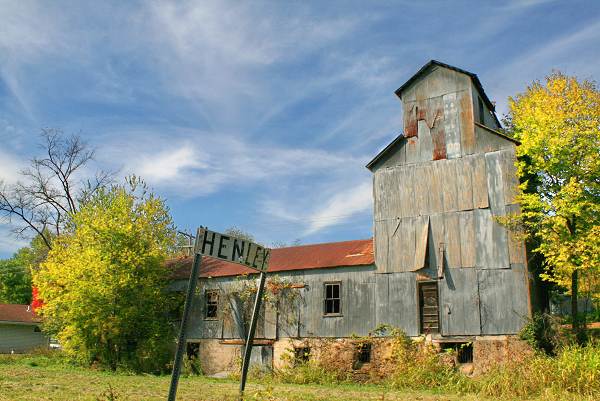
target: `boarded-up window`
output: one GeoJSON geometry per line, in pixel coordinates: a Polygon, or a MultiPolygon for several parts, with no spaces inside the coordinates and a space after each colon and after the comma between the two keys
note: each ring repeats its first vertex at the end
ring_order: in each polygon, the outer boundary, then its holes
{"type": "Polygon", "coordinates": [[[423,282],[418,284],[419,288],[419,307],[421,327],[421,334],[439,333],[439,308],[438,289],[437,282],[423,282]]]}
{"type": "Polygon", "coordinates": [[[218,290],[210,290],[205,292],[205,319],[216,319],[218,311],[218,305],[219,295],[218,290]]]}
{"type": "Polygon", "coordinates": [[[334,315],[341,314],[341,282],[334,282],[332,283],[325,283],[324,315],[334,315]]]}

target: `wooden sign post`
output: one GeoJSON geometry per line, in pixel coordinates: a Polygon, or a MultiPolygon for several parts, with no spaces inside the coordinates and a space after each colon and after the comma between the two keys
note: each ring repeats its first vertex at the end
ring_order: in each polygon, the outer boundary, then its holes
{"type": "Polygon", "coordinates": [[[225,260],[243,265],[260,272],[259,284],[254,304],[250,325],[245,342],[244,357],[242,363],[242,373],[240,387],[239,399],[242,400],[245,387],[256,326],[266,279],[270,250],[250,241],[215,232],[201,227],[197,232],[194,248],[194,262],[190,276],[178,340],[169,392],[168,401],[175,401],[177,389],[186,342],[187,327],[201,262],[203,255],[225,260]]]}

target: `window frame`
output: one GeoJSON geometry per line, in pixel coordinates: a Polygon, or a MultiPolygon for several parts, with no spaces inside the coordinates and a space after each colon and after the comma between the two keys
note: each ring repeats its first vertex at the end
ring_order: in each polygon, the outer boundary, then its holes
{"type": "Polygon", "coordinates": [[[204,320],[218,320],[218,313],[220,294],[220,290],[218,289],[206,289],[204,293],[204,320]],[[208,316],[209,310],[209,294],[216,294],[216,300],[215,307],[216,307],[214,316],[208,316]]]}
{"type": "Polygon", "coordinates": [[[343,316],[342,301],[342,281],[326,281],[323,285],[323,317],[338,317],[343,316]],[[339,289],[338,298],[327,298],[327,285],[338,285],[339,289]],[[338,300],[339,309],[338,312],[327,313],[327,300],[338,300]]]}

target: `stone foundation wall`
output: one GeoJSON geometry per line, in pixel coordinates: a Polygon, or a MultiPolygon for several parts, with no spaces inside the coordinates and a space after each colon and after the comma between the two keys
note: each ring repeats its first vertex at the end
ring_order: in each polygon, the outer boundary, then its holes
{"type": "MultiPolygon", "coordinates": [[[[394,369],[394,362],[392,356],[392,344],[389,338],[374,338],[367,340],[371,345],[370,362],[361,363],[357,359],[359,346],[366,340],[347,338],[336,339],[332,338],[311,338],[299,339],[283,338],[272,343],[272,358],[260,362],[267,368],[281,369],[293,362],[295,348],[310,347],[310,360],[318,361],[333,370],[349,373],[358,381],[375,380],[387,377],[394,369]]],[[[473,363],[460,366],[461,370],[468,375],[478,375],[486,372],[495,365],[509,361],[521,360],[532,355],[533,351],[527,344],[513,336],[485,336],[472,339],[473,355],[473,363]]],[[[223,344],[219,339],[190,340],[199,344],[200,362],[204,373],[208,375],[224,372],[233,372],[239,369],[242,345],[223,344]]],[[[457,366],[457,361],[442,353],[442,362],[457,366]]],[[[425,342],[431,342],[442,350],[444,346],[438,340],[426,339],[425,342]]],[[[463,339],[455,342],[469,342],[463,339]]],[[[253,352],[253,358],[257,348],[253,352]]]]}

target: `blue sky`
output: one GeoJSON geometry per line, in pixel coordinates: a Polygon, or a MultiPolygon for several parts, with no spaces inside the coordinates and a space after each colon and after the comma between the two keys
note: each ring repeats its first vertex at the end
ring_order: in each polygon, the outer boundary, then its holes
{"type": "MultiPolygon", "coordinates": [[[[142,176],[168,203],[178,228],[191,230],[201,224],[218,231],[236,225],[266,243],[299,239],[304,243],[367,238],[372,235],[371,175],[363,166],[401,131],[401,107],[393,92],[429,59],[436,59],[477,73],[489,97],[495,101],[500,115],[506,111],[507,97],[525,89],[526,84],[556,69],[596,81],[600,74],[600,2],[531,0],[497,1],[266,2],[186,1],[173,2],[129,1],[61,1],[45,2],[0,0],[0,177],[7,183],[16,181],[18,172],[36,152],[41,127],[61,128],[68,133],[80,132],[97,150],[96,168],[119,169],[121,177],[132,172],[142,176]]],[[[0,256],[8,256],[25,242],[10,235],[8,223],[0,223],[0,256]]]]}

